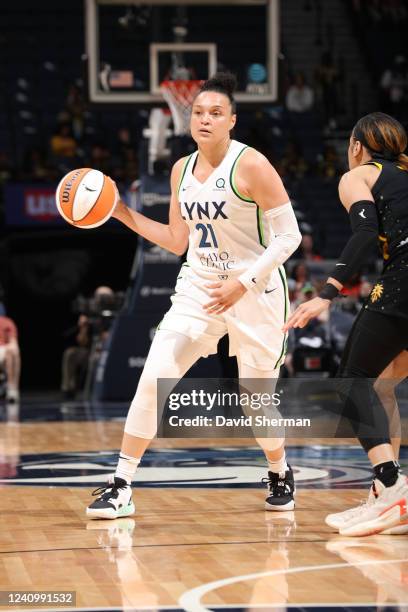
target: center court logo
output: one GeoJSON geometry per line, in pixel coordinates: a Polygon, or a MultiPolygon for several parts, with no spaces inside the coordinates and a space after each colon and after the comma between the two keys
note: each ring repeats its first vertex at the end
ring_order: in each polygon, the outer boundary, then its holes
{"type": "MultiPolygon", "coordinates": [[[[148,450],[137,472],[137,487],[220,488],[264,488],[260,479],[266,475],[265,461],[262,451],[257,447],[244,448],[218,447],[219,448],[166,449],[148,450]]],[[[118,451],[90,451],[23,455],[13,462],[13,470],[8,470],[8,477],[0,478],[0,486],[10,485],[84,487],[96,487],[106,482],[108,475],[114,473],[118,457],[118,451]]],[[[296,483],[302,488],[357,488],[367,486],[371,481],[371,471],[367,466],[359,448],[330,447],[326,450],[322,450],[318,458],[312,446],[292,449],[296,483]]]]}

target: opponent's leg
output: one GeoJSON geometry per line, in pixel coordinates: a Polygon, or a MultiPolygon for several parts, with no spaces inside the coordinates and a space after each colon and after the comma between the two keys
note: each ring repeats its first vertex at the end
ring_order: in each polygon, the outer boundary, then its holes
{"type": "MultiPolygon", "coordinates": [[[[374,388],[386,411],[390,426],[391,444],[395,458],[398,462],[401,438],[401,425],[399,411],[394,388],[408,376],[408,351],[403,351],[384,369],[374,384],[374,388]]],[[[326,518],[326,523],[333,528],[338,529],[345,525],[347,521],[355,515],[363,514],[368,504],[369,507],[375,500],[374,488],[371,485],[367,501],[359,506],[347,510],[342,512],[330,514],[326,518]]],[[[397,527],[381,532],[387,534],[408,533],[408,527],[404,526],[405,528],[397,527]]]]}
{"type": "Polygon", "coordinates": [[[114,476],[105,488],[95,490],[99,498],[89,506],[86,514],[92,518],[116,518],[120,516],[126,516],[134,512],[134,506],[131,497],[131,482],[137,467],[146,449],[157,430],[158,419],[163,410],[163,406],[157,406],[157,379],[164,378],[179,380],[197,360],[201,356],[207,353],[205,345],[177,332],[158,330],[153,341],[133,400],[128,413],[118,465],[114,476]]]}
{"type": "MultiPolygon", "coordinates": [[[[295,506],[294,499],[295,488],[292,468],[286,463],[284,431],[280,428],[266,437],[254,437],[262,449],[268,462],[268,478],[264,479],[267,483],[268,495],[265,504],[265,509],[275,511],[293,510],[295,506]]],[[[239,357],[238,364],[240,381],[249,393],[268,393],[271,397],[275,391],[276,384],[279,374],[279,369],[269,370],[259,370],[245,363],[239,357]]],[[[280,417],[279,413],[275,408],[273,417],[280,417]]]]}
{"type": "Polygon", "coordinates": [[[373,465],[374,479],[374,487],[364,511],[348,513],[346,523],[339,528],[341,535],[365,535],[379,532],[404,525],[408,520],[406,507],[408,502],[408,489],[405,477],[402,476],[390,442],[388,416],[373,388],[373,382],[408,344],[408,322],[400,318],[383,315],[365,310],[354,326],[343,358],[340,373],[341,392],[345,397],[345,415],[350,418],[355,432],[373,465]]]}
{"type": "Polygon", "coordinates": [[[391,444],[397,461],[399,457],[401,439],[401,424],[399,410],[394,388],[408,376],[408,351],[406,350],[400,353],[385,369],[380,375],[374,385],[374,388],[384,407],[388,417],[390,428],[391,444]]]}

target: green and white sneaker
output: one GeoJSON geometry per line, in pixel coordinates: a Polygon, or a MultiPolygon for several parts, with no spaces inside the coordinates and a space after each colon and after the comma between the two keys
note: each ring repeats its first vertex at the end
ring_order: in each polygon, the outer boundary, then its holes
{"type": "Polygon", "coordinates": [[[96,500],[87,507],[86,513],[88,517],[98,519],[114,519],[131,515],[135,513],[135,507],[132,500],[132,493],[130,485],[125,480],[111,475],[106,486],[95,489],[91,495],[98,496],[96,500]]]}

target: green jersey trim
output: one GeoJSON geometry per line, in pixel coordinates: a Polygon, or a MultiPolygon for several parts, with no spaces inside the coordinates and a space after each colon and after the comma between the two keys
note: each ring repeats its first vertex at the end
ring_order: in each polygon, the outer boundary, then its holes
{"type": "Polygon", "coordinates": [[[181,185],[184,179],[185,173],[186,175],[187,168],[191,158],[194,153],[192,154],[190,154],[186,160],[185,160],[182,172],[179,181],[177,189],[177,196],[179,196],[179,193],[181,185]]]}
{"type": "MultiPolygon", "coordinates": [[[[286,278],[286,274],[285,270],[282,265],[278,270],[284,290],[284,322],[286,322],[288,313],[288,305],[289,301],[288,292],[288,288],[286,278]]],[[[285,334],[282,342],[282,346],[280,355],[278,359],[275,364],[274,369],[275,369],[281,366],[284,358],[286,354],[287,346],[287,334],[285,334]]]]}
{"type": "Polygon", "coordinates": [[[246,202],[252,203],[256,203],[250,198],[248,198],[240,193],[236,186],[235,182],[235,178],[237,162],[238,162],[242,154],[250,147],[246,146],[239,152],[232,166],[230,174],[230,184],[233,191],[236,196],[240,199],[246,202]]]}
{"type": "Polygon", "coordinates": [[[262,246],[263,246],[266,250],[267,246],[265,243],[264,231],[262,215],[262,211],[257,204],[256,208],[257,222],[257,226],[259,241],[262,246]]]}

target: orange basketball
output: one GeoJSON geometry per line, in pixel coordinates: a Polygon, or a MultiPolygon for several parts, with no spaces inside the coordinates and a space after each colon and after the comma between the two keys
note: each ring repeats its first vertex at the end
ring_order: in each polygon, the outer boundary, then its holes
{"type": "Polygon", "coordinates": [[[103,224],[110,218],[118,200],[118,195],[113,180],[98,170],[87,168],[80,168],[72,171],[65,175],[59,184],[56,193],[56,204],[59,212],[66,221],[78,228],[87,229],[95,228],[103,224]]]}

